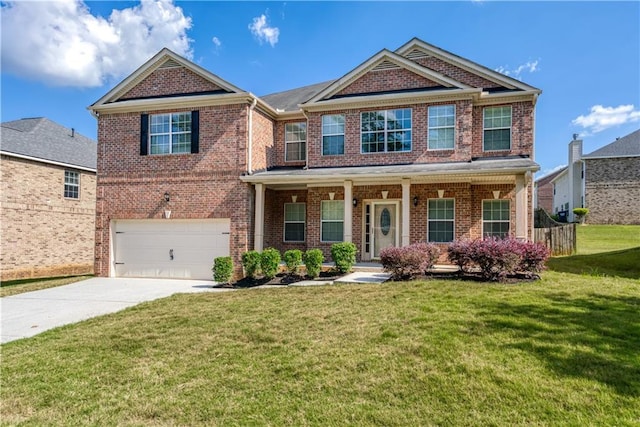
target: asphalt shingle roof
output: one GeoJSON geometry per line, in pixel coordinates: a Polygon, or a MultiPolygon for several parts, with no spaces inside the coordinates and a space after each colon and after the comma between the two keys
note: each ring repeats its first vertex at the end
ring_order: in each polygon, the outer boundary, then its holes
{"type": "Polygon", "coordinates": [[[97,163],[97,145],[95,141],[76,132],[72,135],[72,130],[64,127],[46,118],[39,117],[23,119],[1,123],[0,144],[0,149],[3,153],[14,154],[95,170],[97,163]]]}
{"type": "Polygon", "coordinates": [[[640,156],[640,129],[632,133],[620,138],[609,144],[582,157],[584,158],[613,157],[619,157],[640,156]]]}
{"type": "Polygon", "coordinates": [[[334,80],[324,82],[299,88],[291,90],[271,94],[260,97],[265,102],[275,108],[286,112],[299,110],[298,105],[307,101],[334,82],[334,80]]]}

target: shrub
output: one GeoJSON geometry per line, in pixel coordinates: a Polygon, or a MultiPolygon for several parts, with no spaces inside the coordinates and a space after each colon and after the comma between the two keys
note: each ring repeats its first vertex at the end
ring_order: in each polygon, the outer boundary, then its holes
{"type": "Polygon", "coordinates": [[[310,278],[314,278],[318,277],[321,270],[322,264],[324,260],[324,255],[320,249],[310,249],[305,252],[304,257],[304,263],[306,267],[307,274],[310,278]]]}
{"type": "Polygon", "coordinates": [[[573,213],[577,216],[580,223],[584,224],[584,221],[586,216],[589,212],[589,209],[587,208],[574,208],[573,211],[573,213]]]}
{"type": "Polygon", "coordinates": [[[531,276],[536,273],[542,272],[545,268],[545,263],[550,255],[550,250],[541,242],[533,243],[535,242],[520,242],[521,247],[520,256],[520,263],[517,270],[531,276]]]}
{"type": "Polygon", "coordinates": [[[331,255],[334,261],[335,265],[337,271],[341,273],[346,273],[350,271],[352,266],[355,262],[355,257],[357,250],[355,244],[348,242],[343,242],[339,243],[334,243],[331,247],[331,255]]]}
{"type": "Polygon", "coordinates": [[[233,262],[231,257],[219,257],[214,259],[214,264],[212,269],[213,273],[214,280],[219,283],[229,283],[233,273],[233,262]]]}
{"type": "Polygon", "coordinates": [[[384,270],[391,273],[393,280],[407,280],[423,273],[433,266],[439,255],[440,251],[438,247],[432,244],[422,243],[417,243],[404,247],[389,247],[381,250],[380,257],[384,270]]]}
{"type": "Polygon", "coordinates": [[[299,268],[302,263],[302,252],[296,248],[291,250],[287,250],[284,254],[283,258],[287,268],[287,271],[291,274],[296,274],[299,268]]]}
{"type": "Polygon", "coordinates": [[[469,240],[458,240],[449,244],[447,249],[449,261],[457,266],[463,272],[468,272],[473,265],[473,261],[471,255],[471,246],[473,242],[469,240]]]}
{"type": "Polygon", "coordinates": [[[254,250],[246,252],[242,255],[242,263],[244,270],[245,276],[256,279],[261,270],[260,266],[261,264],[261,256],[259,252],[254,250]]]}
{"type": "Polygon", "coordinates": [[[262,272],[263,276],[268,279],[274,278],[278,272],[279,264],[281,260],[280,252],[276,249],[272,248],[267,248],[261,253],[260,260],[260,265],[262,272]]]}

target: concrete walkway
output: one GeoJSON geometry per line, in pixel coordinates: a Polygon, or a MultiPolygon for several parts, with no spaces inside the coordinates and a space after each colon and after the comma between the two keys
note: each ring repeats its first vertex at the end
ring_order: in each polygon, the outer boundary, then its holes
{"type": "Polygon", "coordinates": [[[5,343],[14,340],[33,336],[50,329],[121,310],[144,302],[166,297],[178,293],[213,292],[224,292],[228,289],[214,289],[211,281],[153,279],[111,278],[102,278],[98,277],[67,285],[0,298],[0,342],[5,343]]]}

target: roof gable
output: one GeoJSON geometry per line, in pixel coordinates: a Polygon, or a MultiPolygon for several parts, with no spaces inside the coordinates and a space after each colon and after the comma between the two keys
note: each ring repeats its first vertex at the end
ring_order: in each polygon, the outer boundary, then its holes
{"type": "Polygon", "coordinates": [[[97,145],[95,141],[45,118],[40,117],[12,121],[2,123],[1,142],[1,150],[3,154],[13,156],[41,160],[45,162],[76,167],[96,171],[97,145]]]}
{"type": "Polygon", "coordinates": [[[640,129],[639,129],[607,145],[582,157],[587,159],[592,158],[617,157],[631,157],[640,156],[640,129]]]}
{"type": "Polygon", "coordinates": [[[210,93],[219,91],[221,93],[244,93],[246,92],[194,63],[183,58],[167,48],[164,48],[92,105],[89,109],[94,109],[102,105],[130,99],[138,99],[148,97],[173,96],[187,92],[182,88],[176,87],[175,77],[176,72],[195,77],[199,83],[199,90],[190,93],[210,93]],[[153,89],[155,83],[156,89],[153,89]]]}
{"type": "Polygon", "coordinates": [[[415,83],[422,82],[425,89],[436,87],[451,89],[470,89],[470,87],[438,72],[426,68],[393,52],[384,49],[318,93],[306,103],[309,104],[339,96],[355,94],[362,94],[357,90],[352,87],[363,87],[367,85],[363,84],[357,85],[358,80],[363,79],[375,80],[377,78],[370,73],[385,73],[392,72],[397,73],[401,72],[407,75],[411,75],[415,76],[415,83]]]}

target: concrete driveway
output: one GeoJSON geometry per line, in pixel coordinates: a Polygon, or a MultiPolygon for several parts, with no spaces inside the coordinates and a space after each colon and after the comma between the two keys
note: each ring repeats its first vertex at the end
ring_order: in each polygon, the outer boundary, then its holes
{"type": "Polygon", "coordinates": [[[213,281],[155,279],[107,278],[92,278],[86,280],[63,286],[0,298],[0,342],[4,343],[22,338],[30,337],[50,329],[64,325],[74,323],[94,317],[115,312],[140,303],[170,296],[177,293],[220,292],[229,291],[225,289],[212,289],[213,281]]]}

